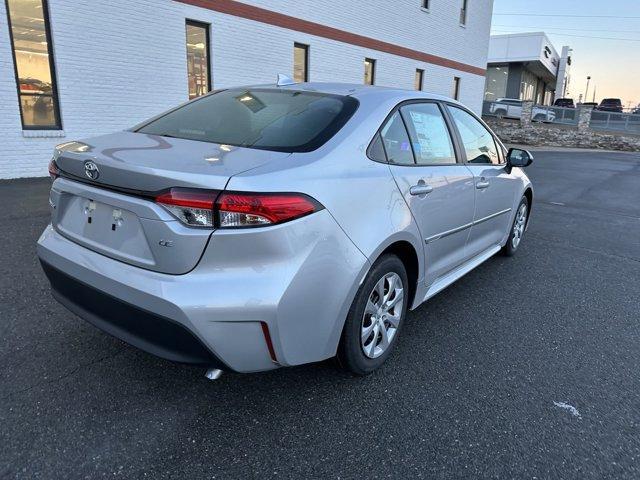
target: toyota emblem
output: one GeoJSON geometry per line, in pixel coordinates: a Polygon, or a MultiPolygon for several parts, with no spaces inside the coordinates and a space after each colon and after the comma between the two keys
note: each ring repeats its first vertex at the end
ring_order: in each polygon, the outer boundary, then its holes
{"type": "Polygon", "coordinates": [[[98,167],[94,162],[89,160],[84,163],[85,174],[89,179],[94,180],[98,179],[98,178],[100,174],[98,167]]]}

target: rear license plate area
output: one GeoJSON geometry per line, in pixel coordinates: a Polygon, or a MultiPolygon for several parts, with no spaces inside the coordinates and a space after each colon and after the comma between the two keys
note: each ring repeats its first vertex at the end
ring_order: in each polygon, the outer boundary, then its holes
{"type": "Polygon", "coordinates": [[[136,214],[128,210],[110,205],[96,200],[75,195],[67,194],[61,203],[63,208],[59,211],[56,228],[64,235],[71,239],[92,249],[119,258],[138,261],[145,264],[153,261],[153,256],[146,239],[142,223],[136,214]]]}

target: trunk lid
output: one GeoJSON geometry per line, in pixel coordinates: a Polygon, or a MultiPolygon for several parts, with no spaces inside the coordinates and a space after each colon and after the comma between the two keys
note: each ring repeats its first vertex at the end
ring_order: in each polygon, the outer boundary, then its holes
{"type": "Polygon", "coordinates": [[[185,226],[164,208],[153,201],[153,194],[172,187],[184,187],[223,190],[231,176],[255,168],[273,160],[283,158],[291,154],[236,147],[129,132],[122,132],[80,142],[73,142],[59,146],[55,162],[66,177],[56,179],[53,185],[50,200],[53,207],[52,225],[61,234],[72,241],[108,257],[146,269],[169,274],[185,274],[196,266],[214,229],[185,226]],[[88,162],[93,164],[99,173],[94,179],[89,174],[96,171],[85,166],[88,162]]]}
{"type": "Polygon", "coordinates": [[[112,186],[135,191],[155,192],[172,187],[191,187],[223,190],[230,176],[255,168],[273,160],[288,157],[288,153],[246,148],[125,131],[94,138],[80,142],[70,142],[59,147],[56,162],[59,168],[66,173],[98,185],[112,186]],[[88,175],[85,164],[91,160],[97,168],[97,178],[88,175]]]}

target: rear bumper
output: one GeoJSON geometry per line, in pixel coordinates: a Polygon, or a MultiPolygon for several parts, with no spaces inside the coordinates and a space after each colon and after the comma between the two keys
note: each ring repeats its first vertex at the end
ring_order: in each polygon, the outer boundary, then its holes
{"type": "Polygon", "coordinates": [[[353,244],[327,211],[322,211],[285,224],[260,229],[214,232],[197,266],[185,275],[172,275],[146,270],[102,255],[67,239],[49,225],[38,240],[38,255],[50,280],[55,297],[72,312],[109,333],[143,350],[170,360],[204,365],[241,372],[260,371],[323,360],[335,354],[343,324],[356,291],[369,266],[367,259],[353,244]],[[270,352],[263,328],[266,324],[273,348],[270,352]]]}
{"type": "Polygon", "coordinates": [[[222,362],[184,325],[135,306],[111,296],[84,283],[41,261],[41,265],[51,285],[53,297],[72,312],[104,331],[142,350],[171,361],[217,368],[226,370],[230,368],[222,362]]]}

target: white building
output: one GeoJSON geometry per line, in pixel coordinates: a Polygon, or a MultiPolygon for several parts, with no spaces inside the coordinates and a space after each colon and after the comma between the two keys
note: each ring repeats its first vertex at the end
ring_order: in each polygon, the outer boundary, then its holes
{"type": "Polygon", "coordinates": [[[490,101],[500,98],[512,98],[524,100],[532,100],[539,104],[552,104],[555,98],[565,97],[570,81],[571,49],[564,46],[560,55],[544,32],[525,33],[491,36],[488,57],[488,63],[485,93],[485,100],[490,101]]]}
{"type": "Polygon", "coordinates": [[[326,0],[322,2],[306,0],[125,0],[3,0],[0,9],[0,178],[44,176],[53,147],[63,142],[129,128],[139,122],[213,88],[274,82],[277,73],[294,74],[298,80],[354,82],[422,89],[440,94],[455,95],[477,111],[481,111],[493,0],[326,0]]]}

